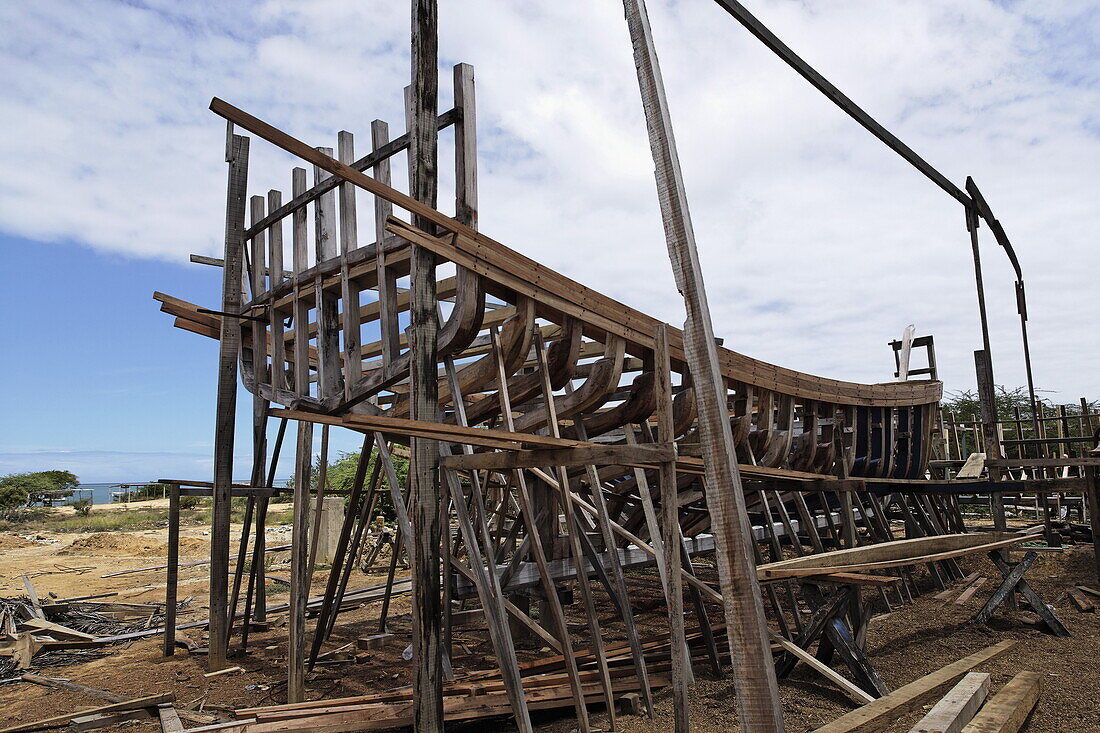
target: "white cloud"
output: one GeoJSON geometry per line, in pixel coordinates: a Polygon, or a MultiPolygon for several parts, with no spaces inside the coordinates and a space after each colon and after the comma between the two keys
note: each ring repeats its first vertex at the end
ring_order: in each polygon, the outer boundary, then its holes
{"type": "MultiPolygon", "coordinates": [[[[336,130],[351,129],[364,147],[375,116],[402,128],[401,88],[408,73],[408,7],[404,3],[271,1],[258,3],[11,3],[0,6],[0,62],[5,68],[0,116],[0,228],[40,240],[73,240],[106,250],[181,260],[191,251],[217,253],[223,228],[223,125],[205,107],[216,94],[314,144],[334,145],[336,130]]],[[[950,388],[973,383],[972,350],[980,344],[969,245],[960,207],[831,105],[713,3],[650,4],[717,331],[736,350],[804,371],[862,381],[887,380],[893,364],[885,344],[911,322],[936,336],[942,373],[950,388]]],[[[960,186],[968,173],[979,182],[1017,248],[1028,280],[1036,380],[1070,399],[1095,393],[1100,354],[1080,330],[1100,257],[1093,245],[1100,162],[1097,19],[1088,2],[834,2],[826,5],[756,0],[748,4],[782,39],[960,186]]],[[[481,227],[490,235],[606,293],[675,323],[683,317],[665,252],[627,32],[618,3],[506,3],[475,0],[441,3],[442,60],[474,63],[478,77],[481,227]]],[[[998,381],[1023,384],[1010,268],[986,229],[981,230],[998,381]]],[[[254,139],[250,189],[289,188],[289,158],[254,139]]],[[[443,104],[450,96],[448,73],[441,73],[443,104]]]]}

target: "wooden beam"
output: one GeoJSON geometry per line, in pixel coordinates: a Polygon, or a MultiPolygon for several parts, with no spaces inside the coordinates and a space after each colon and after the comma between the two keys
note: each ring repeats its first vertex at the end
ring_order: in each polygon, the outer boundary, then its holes
{"type": "Polygon", "coordinates": [[[175,701],[174,693],[163,693],[159,694],[131,699],[94,708],[85,709],[77,712],[63,714],[40,720],[0,729],[0,733],[14,733],[64,725],[75,718],[114,712],[125,711],[157,706],[163,703],[169,703],[175,701]]]}
{"type": "Polygon", "coordinates": [[[717,561],[741,727],[749,733],[785,730],[763,606],[752,551],[753,544],[727,409],[727,393],[718,359],[718,353],[668,107],[644,0],[623,0],[647,123],[668,250],[678,290],[683,294],[687,318],[684,329],[684,349],[695,389],[704,466],[706,495],[717,545],[717,561]]]}
{"type": "Polygon", "coordinates": [[[959,733],[966,724],[972,719],[986,699],[990,687],[991,675],[987,673],[970,672],[938,702],[931,709],[910,731],[910,733],[959,733]]]}
{"type": "MultiPolygon", "coordinates": [[[[241,343],[240,322],[232,318],[223,318],[221,322],[215,431],[213,504],[211,524],[211,550],[209,598],[210,625],[207,664],[210,671],[223,668],[226,664],[229,629],[228,606],[229,525],[230,521],[238,360],[241,343]]],[[[232,135],[230,142],[225,244],[225,265],[223,275],[222,311],[228,313],[240,312],[244,253],[244,232],[249,142],[247,137],[232,135]]]]}
{"type": "Polygon", "coordinates": [[[809,652],[776,633],[771,632],[771,640],[809,666],[831,682],[850,699],[861,705],[873,702],[875,698],[822,662],[809,652]]]}
{"type": "MultiPolygon", "coordinates": [[[[443,507],[438,475],[440,448],[437,439],[416,436],[412,442],[410,472],[412,538],[414,685],[414,724],[417,731],[443,731],[443,610],[440,584],[443,507]]],[[[411,31],[412,84],[407,103],[409,138],[409,177],[411,198],[429,211],[435,211],[437,192],[437,108],[438,104],[437,9],[436,0],[413,0],[411,31]]],[[[417,421],[438,422],[437,334],[439,330],[436,286],[436,255],[425,248],[414,246],[411,253],[410,304],[410,417],[417,421]]],[[[430,227],[432,220],[415,211],[414,223],[421,228],[430,227]]]]}
{"type": "Polygon", "coordinates": [[[969,208],[973,205],[970,197],[891,133],[802,59],[767,28],[740,3],[735,0],[717,0],[718,4],[728,12],[752,34],[799,74],[868,131],[916,168],[950,196],[969,208]]]}
{"type": "Polygon", "coordinates": [[[1015,646],[1016,641],[1003,641],[945,666],[934,672],[924,676],[817,729],[812,733],[865,733],[885,730],[903,715],[934,698],[938,693],[976,667],[989,661],[1015,646]]]}
{"type": "Polygon", "coordinates": [[[583,445],[569,448],[507,451],[454,455],[441,460],[441,467],[456,470],[505,470],[555,466],[570,467],[592,465],[650,466],[677,459],[675,442],[656,444],[620,445],[599,444],[583,445]]]}
{"type": "Polygon", "coordinates": [[[1037,703],[1041,690],[1041,676],[1036,672],[1022,671],[1006,684],[962,730],[962,733],[1015,733],[1022,728],[1030,713],[1037,703]]]}

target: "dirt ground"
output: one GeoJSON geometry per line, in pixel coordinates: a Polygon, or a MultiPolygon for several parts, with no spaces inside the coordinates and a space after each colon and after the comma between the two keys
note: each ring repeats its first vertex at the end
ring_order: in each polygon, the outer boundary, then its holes
{"type": "MultiPolygon", "coordinates": [[[[993,673],[993,693],[1018,671],[1026,669],[1044,673],[1044,688],[1028,731],[1100,731],[1099,665],[1100,613],[1078,613],[1064,592],[1075,583],[1097,586],[1091,549],[1078,547],[1061,553],[1045,552],[1027,577],[1037,592],[1053,606],[1074,636],[1058,639],[1002,612],[986,627],[970,620],[996,586],[997,571],[985,557],[962,562],[965,572],[979,571],[990,580],[964,605],[935,599],[933,589],[911,604],[873,618],[868,635],[868,654],[875,668],[892,689],[1003,639],[1017,640],[1016,647],[980,669],[993,673]]],[[[177,706],[216,714],[237,708],[284,702],[286,620],[276,613],[269,631],[251,633],[249,653],[231,660],[245,671],[206,679],[205,657],[178,649],[174,657],[162,658],[158,636],[110,648],[111,657],[37,672],[130,696],[175,692],[177,706]]],[[[117,601],[146,602],[163,598],[163,570],[102,579],[102,574],[164,563],[165,530],[97,535],[51,534],[28,540],[11,533],[0,534],[0,596],[23,595],[21,574],[29,573],[40,595],[72,596],[118,591],[117,601]]],[[[394,643],[355,662],[353,646],[310,674],[308,699],[359,694],[410,683],[411,664],[400,657],[411,638],[408,597],[397,597],[390,615],[394,643]]],[[[788,731],[807,732],[852,709],[853,703],[801,665],[780,685],[788,731]]],[[[106,704],[85,695],[23,683],[0,685],[0,725],[28,722],[52,715],[106,704]]],[[[735,695],[730,678],[714,679],[702,670],[692,691],[692,728],[699,731],[737,730],[735,695]]],[[[630,574],[632,603],[643,634],[663,632],[663,601],[649,572],[630,574]]],[[[463,628],[455,630],[456,670],[495,668],[491,645],[483,628],[463,628]]],[[[331,651],[377,631],[377,603],[344,614],[325,649],[331,651]]],[[[180,598],[194,596],[190,610],[180,616],[179,623],[206,618],[207,566],[180,569],[180,598]]],[[[657,693],[654,718],[619,717],[619,730],[647,733],[672,729],[672,708],[668,693],[657,693]]],[[[206,558],[208,539],[201,529],[184,528],[184,560],[206,558]]],[[[576,728],[571,713],[536,713],[539,729],[564,733],[576,728]]],[[[626,638],[607,605],[601,613],[602,636],[610,643],[626,638]]],[[[150,720],[128,723],[105,730],[158,731],[160,725],[150,720]]],[[[349,588],[383,582],[384,576],[354,573],[349,588]]],[[[285,586],[273,583],[268,586],[270,604],[286,601],[285,586]]],[[[464,730],[511,730],[507,721],[459,727],[464,730]]],[[[890,729],[906,730],[923,714],[920,710],[890,729]]],[[[328,572],[321,568],[314,577],[315,594],[323,587],[328,572]]],[[[538,657],[541,652],[535,647],[520,650],[521,659],[538,657]]],[[[267,544],[284,544],[290,537],[271,533],[267,544]]],[[[269,575],[287,576],[287,566],[270,566],[269,575]]],[[[204,632],[193,630],[187,634],[201,645],[204,632]]],[[[607,720],[597,712],[593,724],[607,720]]],[[[578,644],[584,646],[584,635],[578,630],[578,644]]]]}

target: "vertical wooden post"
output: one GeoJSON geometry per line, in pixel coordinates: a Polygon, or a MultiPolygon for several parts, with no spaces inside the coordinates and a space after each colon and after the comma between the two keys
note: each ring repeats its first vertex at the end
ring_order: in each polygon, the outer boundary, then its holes
{"type": "MultiPolygon", "coordinates": [[[[997,459],[1001,457],[1000,444],[997,439],[995,395],[991,362],[988,352],[984,350],[978,350],[974,352],[981,417],[981,425],[987,459],[997,459]]],[[[1006,529],[1003,496],[1000,492],[993,492],[991,500],[994,528],[1002,532],[1006,529]]],[[[991,466],[989,472],[991,481],[1001,481],[1002,470],[991,466]]]]}
{"type": "Polygon", "coordinates": [[[180,488],[178,484],[169,484],[168,548],[163,649],[164,656],[173,656],[175,649],[175,638],[178,574],[180,512],[179,494],[180,488]]]}
{"type": "Polygon", "coordinates": [[[1086,482],[1086,501],[1088,502],[1091,528],[1093,536],[1094,557],[1097,581],[1100,582],[1100,474],[1100,469],[1094,466],[1084,467],[1086,482]]]}
{"type": "MultiPolygon", "coordinates": [[[[310,422],[298,421],[293,503],[288,653],[287,655],[288,673],[287,698],[289,703],[300,702],[304,699],[306,611],[308,596],[309,578],[307,574],[309,562],[308,539],[308,518],[307,514],[312,462],[313,426],[310,422]]],[[[304,331],[306,327],[304,323],[295,325],[304,331]]]]}
{"type": "MultiPolygon", "coordinates": [[[[241,338],[239,319],[227,316],[222,318],[220,339],[214,458],[213,505],[211,525],[211,550],[209,600],[210,613],[208,667],[211,672],[226,667],[229,620],[227,614],[229,562],[229,537],[238,361],[241,338]]],[[[248,160],[248,137],[231,135],[227,152],[229,167],[226,220],[222,312],[239,313],[241,306],[241,282],[243,273],[245,208],[248,160]]]]}
{"type": "Polygon", "coordinates": [[[687,315],[684,333],[684,348],[697,396],[707,502],[715,535],[717,560],[741,726],[747,732],[782,731],[784,726],[765,617],[752,551],[753,545],[727,409],[727,392],[721,376],[716,345],[668,109],[644,0],[624,0],[648,130],[667,244],[678,290],[683,294],[687,315]]]}
{"type": "MultiPolygon", "coordinates": [[[[664,564],[667,569],[665,590],[670,624],[674,713],[676,733],[685,733],[689,730],[688,707],[688,688],[691,672],[691,660],[685,638],[682,575],[677,569],[681,567],[679,507],[675,461],[661,463],[659,470],[660,489],[663,518],[664,564]]],[[[669,443],[675,440],[673,421],[671,376],[666,325],[662,323],[657,329],[655,343],[656,414],[658,419],[658,440],[662,443],[669,443]]],[[[599,491],[598,485],[593,491],[599,491]]]]}
{"type": "MultiPolygon", "coordinates": [[[[416,437],[412,441],[410,477],[413,486],[411,499],[414,650],[414,723],[417,731],[443,731],[442,690],[442,606],[440,586],[442,508],[438,474],[439,442],[416,437]]],[[[420,202],[435,208],[437,191],[437,89],[438,85],[437,38],[437,8],[435,0],[412,0],[412,81],[409,126],[410,195],[420,202]]],[[[438,419],[436,257],[430,251],[413,245],[411,261],[410,326],[411,366],[410,370],[411,416],[414,420],[434,421],[438,419]]],[[[414,225],[429,230],[431,223],[416,216],[414,225]]]]}
{"type": "MultiPolygon", "coordinates": [[[[382,365],[387,369],[399,353],[399,341],[398,318],[396,307],[396,279],[386,266],[385,257],[381,255],[381,246],[386,235],[385,224],[392,212],[392,204],[377,195],[374,199],[375,223],[375,236],[378,248],[376,264],[379,311],[379,330],[382,347],[382,365]]],[[[373,120],[371,126],[373,151],[376,151],[389,142],[389,133],[388,124],[381,120],[373,120]]],[[[375,165],[373,171],[375,179],[387,186],[391,185],[390,158],[384,158],[375,165]]]]}

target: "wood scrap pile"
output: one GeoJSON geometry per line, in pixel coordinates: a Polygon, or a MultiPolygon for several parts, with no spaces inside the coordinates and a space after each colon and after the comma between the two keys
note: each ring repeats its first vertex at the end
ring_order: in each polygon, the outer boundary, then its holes
{"type": "MultiPolygon", "coordinates": [[[[411,725],[413,721],[413,687],[406,686],[383,692],[359,696],[237,710],[246,733],[308,729],[312,731],[383,730],[411,725]]],[[[478,720],[513,714],[500,670],[486,670],[462,674],[444,685],[444,715],[447,722],[478,720]]],[[[572,707],[574,702],[563,655],[556,655],[519,664],[528,708],[534,710],[572,707]]],[[[613,691],[618,701],[641,690],[628,643],[608,644],[604,649],[613,691]]],[[[664,635],[642,641],[650,690],[668,686],[672,662],[669,636],[664,635]]],[[[590,704],[599,704],[604,696],[595,650],[577,650],[575,656],[584,698],[590,704]]],[[[691,651],[704,657],[708,654],[704,633],[686,634],[691,651]]],[[[725,628],[719,625],[710,629],[713,634],[721,634],[725,628]]]]}
{"type": "MultiPolygon", "coordinates": [[[[40,600],[30,579],[23,577],[26,596],[0,599],[0,679],[11,679],[18,670],[76,664],[107,655],[101,648],[115,641],[118,636],[160,625],[163,618],[164,603],[122,603],[102,600],[98,597],[84,597],[40,600]]],[[[187,605],[191,599],[185,599],[178,607],[187,605]]]]}

